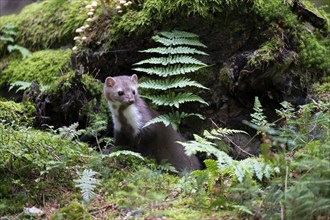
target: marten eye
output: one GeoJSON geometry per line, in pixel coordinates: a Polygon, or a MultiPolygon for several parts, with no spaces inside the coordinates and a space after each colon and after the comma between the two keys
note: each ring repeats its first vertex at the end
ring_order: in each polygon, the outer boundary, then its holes
{"type": "Polygon", "coordinates": [[[137,94],[136,93],[135,90],[132,91],[133,95],[137,94]]]}
{"type": "Polygon", "coordinates": [[[124,95],[124,92],[122,91],[118,91],[118,95],[120,96],[124,95]]]}

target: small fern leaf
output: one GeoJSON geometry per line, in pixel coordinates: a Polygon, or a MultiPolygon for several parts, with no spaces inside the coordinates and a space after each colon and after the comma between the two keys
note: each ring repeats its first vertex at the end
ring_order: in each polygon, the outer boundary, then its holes
{"type": "Polygon", "coordinates": [[[160,67],[142,68],[143,67],[134,68],[133,70],[146,73],[150,75],[157,75],[161,77],[164,77],[178,75],[182,75],[187,73],[194,72],[206,66],[194,65],[184,65],[176,64],[178,65],[173,65],[166,67],[160,67]]]}
{"type": "Polygon", "coordinates": [[[182,45],[197,46],[206,48],[206,46],[197,39],[185,38],[176,38],[170,39],[156,35],[152,39],[157,42],[160,43],[165,46],[173,46],[182,45]]]}
{"type": "Polygon", "coordinates": [[[167,115],[161,115],[157,117],[152,119],[153,120],[148,121],[144,126],[145,127],[149,126],[153,124],[159,123],[163,123],[166,126],[170,125],[171,123],[170,117],[167,115]]]}
{"type": "Polygon", "coordinates": [[[12,51],[17,50],[21,54],[23,59],[24,59],[31,55],[31,53],[27,48],[17,45],[8,45],[7,49],[9,53],[10,52],[11,53],[12,51]]]}
{"type": "Polygon", "coordinates": [[[153,95],[143,96],[146,98],[152,101],[154,104],[162,106],[173,106],[177,108],[179,108],[179,105],[188,102],[200,102],[200,103],[208,105],[208,103],[206,102],[200,97],[194,94],[190,93],[173,93],[173,92],[168,94],[162,95],[153,95]]]}
{"type": "Polygon", "coordinates": [[[196,54],[203,55],[208,55],[208,54],[200,50],[194,48],[181,46],[177,46],[179,47],[160,47],[152,48],[141,51],[139,52],[148,53],[156,53],[166,55],[187,54],[191,54],[190,55],[196,54]]]}
{"type": "Polygon", "coordinates": [[[92,170],[88,170],[86,169],[81,173],[83,174],[78,174],[80,177],[80,179],[76,179],[72,180],[76,183],[76,187],[80,188],[84,201],[88,203],[95,195],[94,191],[97,186],[100,185],[100,181],[99,180],[94,178],[95,175],[98,174],[98,173],[92,170]]]}
{"type": "Polygon", "coordinates": [[[123,155],[127,157],[128,156],[132,156],[138,158],[142,160],[144,160],[144,159],[141,155],[140,153],[132,152],[134,151],[125,150],[121,150],[119,151],[113,152],[106,156],[111,157],[118,157],[123,155]]]}
{"type": "Polygon", "coordinates": [[[148,59],[146,59],[134,64],[134,65],[151,64],[158,64],[166,66],[168,65],[175,64],[189,64],[196,65],[207,66],[207,64],[205,64],[202,62],[190,56],[184,55],[174,55],[176,56],[160,57],[155,57],[148,59]]]}
{"type": "Polygon", "coordinates": [[[240,133],[248,135],[248,133],[244,131],[240,130],[231,129],[225,128],[217,128],[219,129],[214,129],[210,132],[206,130],[205,130],[203,134],[205,138],[213,140],[221,140],[223,136],[224,137],[228,137],[226,136],[240,133]]]}
{"type": "Polygon", "coordinates": [[[244,178],[246,175],[246,173],[243,167],[239,164],[233,166],[235,174],[239,182],[242,183],[244,178]]]}
{"type": "Polygon", "coordinates": [[[9,91],[16,87],[17,88],[16,90],[16,94],[19,91],[23,91],[28,90],[31,86],[32,82],[16,81],[17,82],[10,83],[9,91]]]}
{"type": "Polygon", "coordinates": [[[255,112],[251,114],[252,119],[251,122],[256,125],[261,126],[265,126],[269,124],[265,115],[264,115],[262,106],[260,101],[258,97],[255,97],[254,106],[253,108],[255,112]]]}
{"type": "MultiPolygon", "coordinates": [[[[213,147],[215,149],[212,145],[207,145],[207,148],[205,144],[200,143],[196,141],[188,141],[186,142],[176,142],[180,144],[184,147],[184,149],[186,154],[189,156],[196,154],[198,152],[204,152],[210,155],[209,151],[213,151],[208,149],[213,147]]],[[[211,142],[210,144],[212,144],[211,142]]]]}
{"type": "Polygon", "coordinates": [[[139,87],[142,88],[149,89],[162,90],[166,90],[176,88],[195,87],[204,89],[208,89],[201,84],[195,81],[191,80],[190,79],[181,77],[181,78],[174,79],[158,80],[148,80],[144,82],[139,83],[139,87]]]}
{"type": "Polygon", "coordinates": [[[167,32],[163,31],[165,32],[160,32],[159,35],[161,35],[170,39],[177,38],[198,38],[199,36],[195,34],[190,32],[180,31],[175,31],[167,32]]]}
{"type": "Polygon", "coordinates": [[[158,123],[162,123],[166,126],[170,125],[171,124],[175,131],[176,130],[177,130],[179,124],[181,123],[182,119],[193,116],[201,119],[205,119],[204,118],[202,115],[193,113],[188,113],[176,111],[173,113],[172,113],[161,115],[147,122],[144,126],[145,127],[149,126],[150,125],[158,123]]]}

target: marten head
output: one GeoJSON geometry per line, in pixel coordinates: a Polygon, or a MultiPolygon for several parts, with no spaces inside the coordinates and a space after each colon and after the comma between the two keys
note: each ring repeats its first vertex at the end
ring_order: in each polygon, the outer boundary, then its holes
{"type": "Polygon", "coordinates": [[[106,99],[114,104],[119,105],[125,105],[127,106],[133,104],[135,101],[135,99],[138,94],[138,78],[136,74],[131,75],[133,76],[123,76],[111,77],[107,77],[104,84],[104,95],[106,99]]]}

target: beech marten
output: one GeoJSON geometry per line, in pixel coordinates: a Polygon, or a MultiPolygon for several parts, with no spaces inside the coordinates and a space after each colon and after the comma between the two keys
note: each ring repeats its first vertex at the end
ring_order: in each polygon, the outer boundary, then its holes
{"type": "Polygon", "coordinates": [[[138,93],[138,78],[136,74],[129,76],[125,76],[107,77],[104,84],[104,95],[111,111],[114,125],[114,137],[116,145],[128,146],[130,150],[138,152],[145,156],[153,156],[158,162],[165,160],[175,167],[177,171],[201,169],[201,164],[196,156],[187,156],[182,145],[176,142],[185,140],[179,133],[175,131],[171,125],[166,126],[162,123],[158,123],[143,127],[147,122],[159,115],[157,112],[148,107],[144,100],[142,100],[138,93]]]}

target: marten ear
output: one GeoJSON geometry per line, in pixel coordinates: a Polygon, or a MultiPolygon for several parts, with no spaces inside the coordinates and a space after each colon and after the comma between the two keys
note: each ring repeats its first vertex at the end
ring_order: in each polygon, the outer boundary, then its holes
{"type": "Polygon", "coordinates": [[[114,86],[116,81],[115,80],[115,79],[111,77],[107,77],[105,81],[105,85],[108,87],[113,87],[114,86]]]}
{"type": "Polygon", "coordinates": [[[133,82],[137,84],[138,82],[138,76],[135,74],[133,74],[130,78],[133,82]]]}

